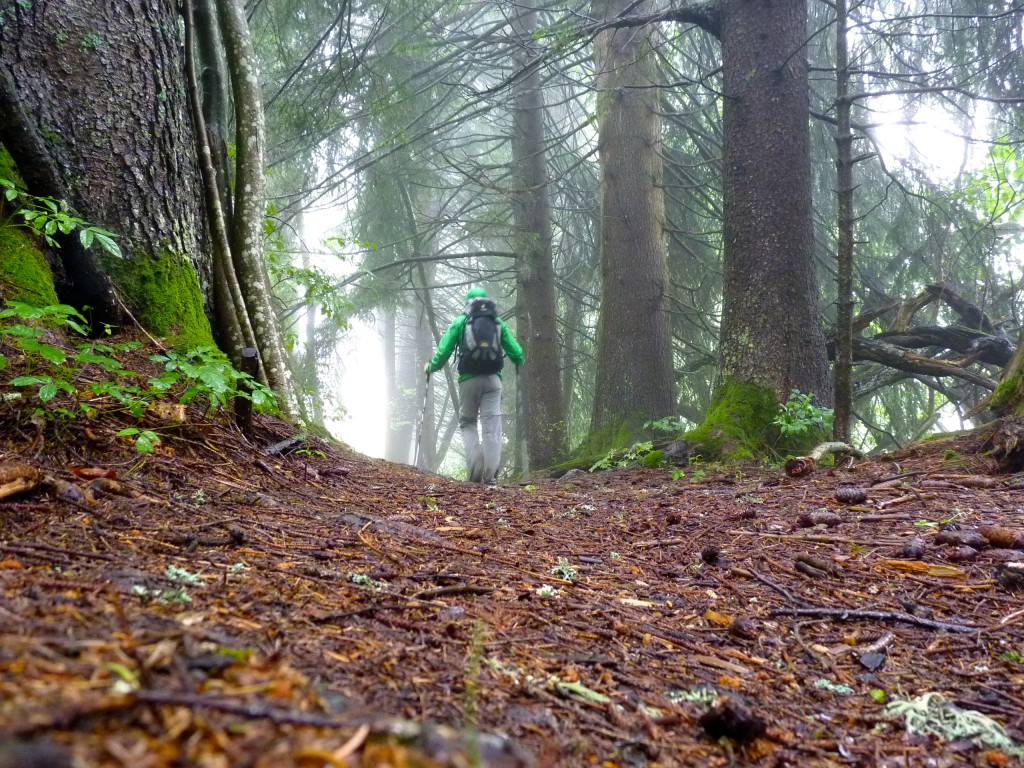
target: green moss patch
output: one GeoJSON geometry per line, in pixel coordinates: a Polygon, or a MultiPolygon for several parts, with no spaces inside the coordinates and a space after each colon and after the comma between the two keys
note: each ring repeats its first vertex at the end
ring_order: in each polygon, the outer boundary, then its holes
{"type": "Polygon", "coordinates": [[[138,255],[126,260],[105,259],[105,266],[117,285],[126,295],[138,320],[151,332],[165,338],[175,347],[188,348],[213,344],[212,332],[208,319],[203,310],[201,290],[196,276],[188,259],[180,255],[166,253],[158,257],[151,258],[144,255],[138,255]]]}
{"type": "Polygon", "coordinates": [[[990,398],[988,405],[991,410],[1002,416],[1017,416],[1024,415],[1024,375],[1019,371],[1010,371],[999,383],[990,398]]]}
{"type": "Polygon", "coordinates": [[[801,434],[782,435],[774,420],[780,411],[780,405],[773,390],[755,383],[731,380],[719,387],[703,423],[683,436],[693,447],[693,453],[698,454],[706,461],[749,461],[777,459],[787,455],[805,455],[817,444],[832,439],[825,430],[813,428],[801,434]]]}
{"type": "Polygon", "coordinates": [[[48,306],[58,303],[51,270],[34,237],[21,228],[10,225],[5,227],[0,227],[0,296],[9,301],[18,301],[38,306],[48,306]]]}
{"type": "Polygon", "coordinates": [[[684,439],[694,445],[694,453],[698,454],[706,461],[729,460],[753,460],[764,457],[768,452],[768,448],[778,440],[779,432],[772,422],[779,410],[779,404],[773,390],[754,383],[730,380],[718,388],[703,423],[684,435],[684,439]]]}

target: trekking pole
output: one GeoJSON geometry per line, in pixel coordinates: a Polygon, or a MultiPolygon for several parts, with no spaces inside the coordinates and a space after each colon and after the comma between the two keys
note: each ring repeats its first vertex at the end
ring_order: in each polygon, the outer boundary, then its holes
{"type": "Polygon", "coordinates": [[[426,373],[424,392],[416,429],[417,434],[414,452],[414,457],[413,466],[418,466],[418,462],[421,450],[422,436],[429,390],[430,374],[426,373]]]}

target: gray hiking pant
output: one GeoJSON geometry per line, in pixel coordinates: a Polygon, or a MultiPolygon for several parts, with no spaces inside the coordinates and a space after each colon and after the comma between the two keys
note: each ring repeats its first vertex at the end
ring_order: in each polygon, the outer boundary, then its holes
{"type": "Polygon", "coordinates": [[[472,482],[492,484],[496,481],[496,475],[500,464],[502,436],[501,409],[502,379],[497,374],[473,376],[459,384],[461,406],[459,422],[467,461],[468,479],[472,482]]]}

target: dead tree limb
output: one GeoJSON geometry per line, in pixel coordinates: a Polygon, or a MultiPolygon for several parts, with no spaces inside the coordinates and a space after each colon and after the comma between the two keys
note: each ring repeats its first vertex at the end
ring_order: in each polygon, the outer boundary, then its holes
{"type": "Polygon", "coordinates": [[[996,389],[996,382],[988,377],[955,364],[921,356],[890,343],[870,339],[854,338],[854,352],[855,360],[870,360],[894,368],[916,374],[943,376],[951,376],[962,379],[990,391],[996,389]]]}

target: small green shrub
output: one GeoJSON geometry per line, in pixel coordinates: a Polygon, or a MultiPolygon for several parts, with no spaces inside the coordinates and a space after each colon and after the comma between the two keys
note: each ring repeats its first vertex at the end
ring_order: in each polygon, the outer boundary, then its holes
{"type": "Polygon", "coordinates": [[[235,369],[225,354],[214,347],[202,346],[183,354],[171,351],[151,356],[150,360],[164,364],[166,371],[164,375],[149,382],[155,392],[164,393],[183,386],[184,390],[178,398],[179,403],[187,404],[198,398],[205,399],[210,407],[216,409],[227,405],[230,401],[239,396],[251,399],[254,408],[260,412],[277,412],[277,403],[272,391],[248,374],[235,369]]]}
{"type": "Polygon", "coordinates": [[[77,230],[82,247],[91,248],[94,243],[115,258],[123,258],[120,249],[114,240],[115,234],[102,228],[94,226],[76,215],[64,201],[30,194],[20,187],[17,182],[6,176],[0,175],[0,230],[9,227],[18,227],[26,229],[45,240],[51,247],[60,248],[59,243],[54,239],[57,233],[68,235],[77,230]]]}
{"type": "Polygon", "coordinates": [[[824,408],[813,404],[813,393],[805,394],[796,389],[792,389],[788,402],[780,406],[779,412],[773,422],[784,436],[796,436],[803,435],[814,429],[826,432],[831,432],[833,424],[833,409],[824,408]]]}
{"type": "Polygon", "coordinates": [[[674,416],[669,416],[653,421],[649,421],[644,424],[644,428],[674,434],[679,434],[684,432],[688,429],[688,424],[682,417],[674,416]]]}
{"type": "MultiPolygon", "coordinates": [[[[277,400],[270,389],[234,368],[224,354],[212,347],[202,347],[185,354],[170,352],[152,356],[152,360],[164,363],[165,373],[140,385],[143,374],[124,368],[116,354],[137,349],[140,345],[135,342],[115,344],[97,340],[79,342],[70,354],[62,348],[48,342],[47,334],[55,330],[63,331],[71,337],[89,335],[87,320],[73,307],[61,304],[39,307],[11,301],[0,313],[0,374],[7,368],[6,350],[21,356],[24,373],[5,382],[17,390],[4,396],[5,401],[35,396],[41,406],[36,411],[42,416],[74,419],[80,415],[91,417],[98,412],[96,398],[107,398],[139,418],[152,403],[166,399],[175,399],[183,405],[202,398],[213,410],[226,406],[236,397],[250,398],[255,409],[261,412],[277,412],[277,400]],[[92,366],[101,370],[84,386],[79,382],[92,366]],[[62,393],[68,399],[60,405],[50,404],[62,393]]],[[[138,452],[152,453],[161,440],[153,430],[130,427],[119,431],[119,436],[133,438],[138,452]]]]}
{"type": "Polygon", "coordinates": [[[625,468],[641,461],[654,450],[652,441],[641,441],[635,443],[627,450],[614,449],[610,451],[597,462],[590,467],[590,472],[600,469],[625,468]]]}

